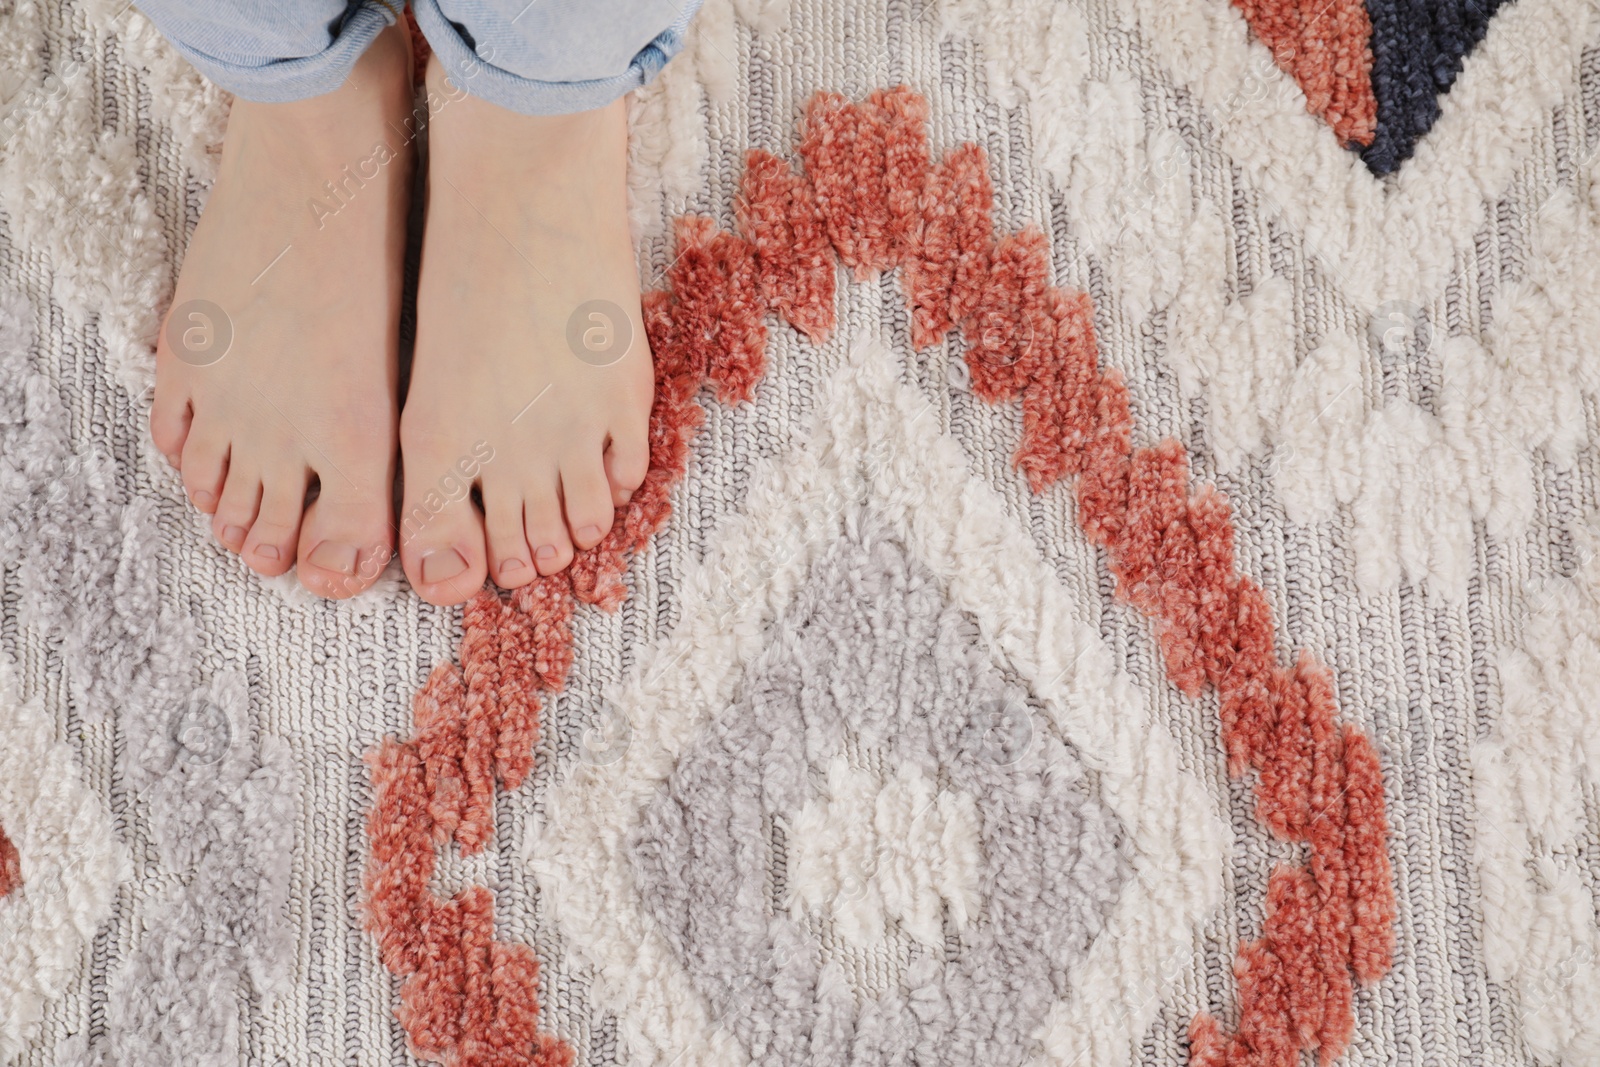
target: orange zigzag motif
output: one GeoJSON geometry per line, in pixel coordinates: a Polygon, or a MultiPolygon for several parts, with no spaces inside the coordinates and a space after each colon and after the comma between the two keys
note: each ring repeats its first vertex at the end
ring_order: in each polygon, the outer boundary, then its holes
{"type": "Polygon", "coordinates": [[[1377,102],[1372,83],[1373,52],[1371,46],[1372,24],[1363,0],[1233,0],[1258,38],[1271,51],[1277,67],[1294,78],[1306,97],[1307,109],[1329,125],[1342,144],[1367,146],[1373,142],[1377,123],[1377,102]]]}
{"type": "Polygon", "coordinates": [[[1192,1061],[1200,1067],[1230,1064],[1295,1065],[1300,1049],[1317,1049],[1325,1064],[1345,1049],[1353,1028],[1353,981],[1375,982],[1391,964],[1394,908],[1381,771],[1371,743],[1357,728],[1336,722],[1331,674],[1304,652],[1292,668],[1277,663],[1269,607],[1260,586],[1237,572],[1229,505],[1210,485],[1191,490],[1186,451],[1175,441],[1134,449],[1127,390],[1117,373],[1099,368],[1089,299],[1049,284],[1048,242],[1036,228],[996,238],[986,155],[969,143],[931,160],[925,99],[899,87],[856,102],[820,93],[809,103],[800,146],[804,175],[765,151],[749,153],[736,211],[742,237],[721,232],[706,218],[679,219],[670,291],[645,294],[645,318],[656,361],[658,393],[651,419],[651,471],[605,540],[563,572],[516,591],[507,603],[486,590],[467,606],[459,667],[441,665],[416,699],[414,739],[385,742],[371,759],[377,795],[370,818],[369,921],[391,970],[406,976],[400,1011],[417,1054],[454,1064],[566,1064],[572,1050],[537,1034],[536,964],[526,947],[495,943],[488,891],[475,887],[444,903],[427,889],[434,848],[453,839],[467,853],[483,848],[490,836],[494,781],[515,789],[530,770],[540,691],[559,691],[572,661],[571,614],[578,600],[612,609],[623,600],[626,562],[669,518],[668,489],[683,472],[690,440],[703,417],[695,397],[709,383],[722,403],[748,399],[761,375],[768,310],[818,342],[834,327],[835,256],[859,278],[899,266],[917,348],[960,334],[975,393],[989,402],[1020,400],[1024,427],[1015,462],[1036,493],[1074,475],[1080,522],[1091,541],[1107,552],[1119,595],[1152,618],[1170,677],[1191,696],[1208,682],[1218,690],[1230,772],[1258,771],[1257,813],[1277,836],[1309,845],[1309,865],[1273,871],[1263,934],[1239,951],[1240,1027],[1231,1038],[1207,1015],[1191,1024],[1192,1061]]]}
{"type": "Polygon", "coordinates": [[[926,146],[926,103],[903,88],[875,94],[859,105],[827,93],[812,99],[801,149],[840,258],[858,272],[902,266],[917,348],[960,330],[974,391],[987,402],[1020,399],[1024,427],[1015,463],[1038,493],[1067,475],[1077,476],[1078,518],[1088,537],[1108,554],[1118,594],[1152,618],[1171,678],[1192,696],[1208,681],[1219,691],[1230,771],[1258,770],[1258,814],[1278,837],[1310,844],[1309,868],[1281,867],[1272,874],[1264,934],[1243,948],[1235,968],[1241,991],[1240,1031],[1228,1039],[1208,1015],[1191,1026],[1192,1057],[1196,1065],[1252,1064],[1293,1066],[1301,1049],[1318,1049],[1325,1063],[1344,1051],[1353,1029],[1352,979],[1374,982],[1391,964],[1394,906],[1381,773],[1371,742],[1355,727],[1337,724],[1330,672],[1303,652],[1293,669],[1277,664],[1269,607],[1259,586],[1236,570],[1230,508],[1214,487],[1190,490],[1186,451],[1174,440],[1135,450],[1126,388],[1117,373],[1099,370],[1089,299],[1049,285],[1049,244],[1035,228],[995,240],[991,219],[993,195],[982,150],[964,144],[933,166],[926,146]]]}
{"type": "Polygon", "coordinates": [[[0,898],[3,898],[22,885],[19,852],[6,834],[2,826],[0,829],[0,898]]]}

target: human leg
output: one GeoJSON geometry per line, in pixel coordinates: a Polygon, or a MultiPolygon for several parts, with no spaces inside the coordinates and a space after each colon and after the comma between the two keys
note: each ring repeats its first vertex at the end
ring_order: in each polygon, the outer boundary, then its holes
{"type": "MultiPolygon", "coordinates": [[[[282,101],[235,99],[216,183],[188,248],[159,344],[151,437],[180,473],[193,503],[211,516],[217,540],[264,576],[281,574],[298,562],[300,581],[319,595],[345,597],[369,586],[391,554],[399,301],[412,152],[406,130],[412,99],[408,42],[382,4],[352,5],[337,27],[368,38],[345,69],[337,54],[354,40],[323,31],[325,41],[284,21],[242,22],[240,40],[305,53],[286,57],[288,79],[270,87],[260,80],[271,62],[245,62],[245,91],[282,101]],[[316,93],[332,77],[335,88],[316,93]]],[[[182,33],[195,28],[163,0],[149,4],[158,27],[182,33]]],[[[197,40],[233,61],[244,55],[204,36],[174,42],[192,51],[197,40]]],[[[216,8],[255,7],[227,0],[216,8]]]]}
{"type": "Polygon", "coordinates": [[[648,80],[679,46],[692,8],[656,1],[604,0],[582,8],[565,0],[504,3],[473,0],[421,0],[415,10],[434,50],[427,77],[437,92],[465,91],[431,119],[427,222],[418,300],[418,333],[412,384],[400,421],[406,485],[400,523],[402,560],[413,585],[429,601],[454,604],[472,595],[488,575],[509,588],[557,571],[608,533],[614,513],[646,476],[653,379],[626,208],[626,118],[621,93],[648,80]],[[469,495],[438,492],[477,450],[493,454],[475,473],[482,511],[469,495]]]}

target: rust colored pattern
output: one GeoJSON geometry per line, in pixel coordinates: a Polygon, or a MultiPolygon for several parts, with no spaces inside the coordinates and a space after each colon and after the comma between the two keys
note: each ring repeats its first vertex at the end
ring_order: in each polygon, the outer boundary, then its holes
{"type": "Polygon", "coordinates": [[[736,209],[738,236],[701,217],[680,218],[668,289],[643,297],[659,390],[650,423],[651,470],[602,543],[580,554],[568,570],[501,597],[486,589],[466,606],[459,664],[439,666],[416,700],[413,738],[386,741],[370,759],[377,796],[370,818],[369,922],[391,971],[406,977],[399,1010],[417,1054],[452,1064],[565,1064],[572,1050],[538,1034],[537,965],[528,948],[494,942],[491,897],[477,886],[442,902],[427,889],[437,846],[479,851],[490,839],[495,785],[514,790],[530,772],[541,694],[561,689],[573,659],[571,617],[579,602],[613,610],[624,599],[627,562],[670,517],[670,487],[682,476],[706,387],[724,404],[749,399],[763,373],[767,315],[773,312],[817,342],[834,328],[837,263],[860,279],[899,266],[917,348],[959,335],[975,393],[990,403],[1017,402],[1024,418],[1014,463],[1036,493],[1074,477],[1078,519],[1090,541],[1106,552],[1118,595],[1151,618],[1170,678],[1188,695],[1216,688],[1230,773],[1256,772],[1257,814],[1277,837],[1307,845],[1308,862],[1272,872],[1264,928],[1236,960],[1241,1022],[1232,1036],[1206,1015],[1190,1026],[1194,1063],[1294,1065],[1305,1048],[1329,1062],[1351,1039],[1353,984],[1378,980],[1391,964],[1394,904],[1381,769],[1369,739],[1337,718],[1331,673],[1305,652],[1290,667],[1277,661],[1271,612],[1260,586],[1237,569],[1230,505],[1211,485],[1192,486],[1187,452],[1173,439],[1135,448],[1128,390],[1117,373],[1099,367],[1091,301],[1052,284],[1048,241],[1036,228],[996,237],[987,157],[970,143],[933,160],[928,149],[926,101],[900,87],[855,102],[821,93],[809,103],[800,140],[801,173],[770,153],[750,152],[736,209]]]}
{"type": "Polygon", "coordinates": [[[1325,121],[1343,144],[1365,146],[1373,143],[1378,119],[1378,101],[1373,88],[1372,24],[1363,0],[1234,0],[1255,34],[1271,52],[1278,67],[1294,78],[1306,97],[1308,110],[1325,121]]]}
{"type": "MultiPolygon", "coordinates": [[[[1197,1018],[1190,1032],[1195,1063],[1295,1065],[1301,1049],[1317,1049],[1325,1063],[1343,1051],[1351,1037],[1353,983],[1376,981],[1391,965],[1394,903],[1381,770],[1366,735],[1338,719],[1329,669],[1303,652],[1291,668],[1276,659],[1274,625],[1261,587],[1237,569],[1229,504],[1212,486],[1191,486],[1186,450],[1175,440],[1135,449],[1127,389],[1118,375],[1098,367],[1092,307],[1086,296],[1051,285],[1048,241],[1034,228],[996,238],[992,221],[992,190],[982,149],[965,144],[933,163],[926,149],[926,105],[903,88],[878,92],[856,105],[826,93],[812,100],[800,149],[840,259],[859,275],[901,266],[916,347],[935,343],[953,329],[962,337],[974,392],[988,402],[1016,401],[1024,417],[1015,463],[1036,493],[1075,475],[1079,521],[1092,542],[1106,551],[1119,595],[1152,619],[1170,678],[1191,696],[1210,683],[1219,693],[1229,768],[1236,775],[1255,770],[1258,814],[1277,837],[1309,845],[1309,864],[1273,872],[1263,934],[1242,948],[1235,968],[1240,988],[1240,1030],[1227,1037],[1210,1017],[1197,1018]]],[[[1370,138],[1372,109],[1359,49],[1338,59],[1339,78],[1322,77],[1313,104],[1337,109],[1343,136],[1370,138]]],[[[1337,4],[1329,18],[1356,18],[1337,4]]],[[[1296,69],[1313,73],[1309,58],[1296,69]]]]}
{"type": "Polygon", "coordinates": [[[19,854],[14,844],[0,827],[0,898],[3,898],[22,885],[19,854]]]}

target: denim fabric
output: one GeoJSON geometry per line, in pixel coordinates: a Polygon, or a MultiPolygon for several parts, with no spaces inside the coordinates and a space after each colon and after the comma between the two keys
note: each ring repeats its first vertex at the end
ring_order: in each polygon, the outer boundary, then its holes
{"type": "MultiPolygon", "coordinates": [[[[471,94],[523,114],[560,114],[597,108],[648,82],[682,46],[686,29],[701,0],[413,0],[416,21],[453,82],[471,94]]],[[[337,89],[376,34],[397,20],[402,0],[136,0],[138,6],[185,57],[216,84],[243,98],[263,102],[287,102],[337,89]]]]}

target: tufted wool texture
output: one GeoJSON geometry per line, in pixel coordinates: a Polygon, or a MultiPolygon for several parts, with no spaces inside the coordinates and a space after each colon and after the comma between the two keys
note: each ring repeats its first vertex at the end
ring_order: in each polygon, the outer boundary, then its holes
{"type": "Polygon", "coordinates": [[[631,102],[630,194],[658,379],[649,477],[608,538],[562,575],[448,611],[422,605],[392,572],[356,601],[332,605],[251,575],[215,544],[144,437],[154,330],[211,179],[227,106],[123,0],[17,0],[0,13],[0,1065],[181,1065],[1088,1064],[1589,1064],[1600,1058],[1600,564],[1600,7],[1592,0],[1408,4],[1279,0],[707,0],[683,54],[631,102]]]}
{"type": "Polygon", "coordinates": [[[1009,689],[983,653],[976,626],[946,604],[933,576],[913,563],[881,517],[868,512],[848,516],[836,554],[817,560],[772,645],[750,666],[741,695],[699,735],[647,809],[628,849],[639,895],[712,1010],[760,1063],[879,1063],[914,1044],[929,1063],[1021,1062],[1052,1000],[1067,993],[1066,973],[1099,934],[1127,876],[1114,816],[1084,788],[1087,773],[1068,747],[1036,723],[1023,691],[1009,689]],[[895,980],[862,978],[884,966],[895,980]]]}

